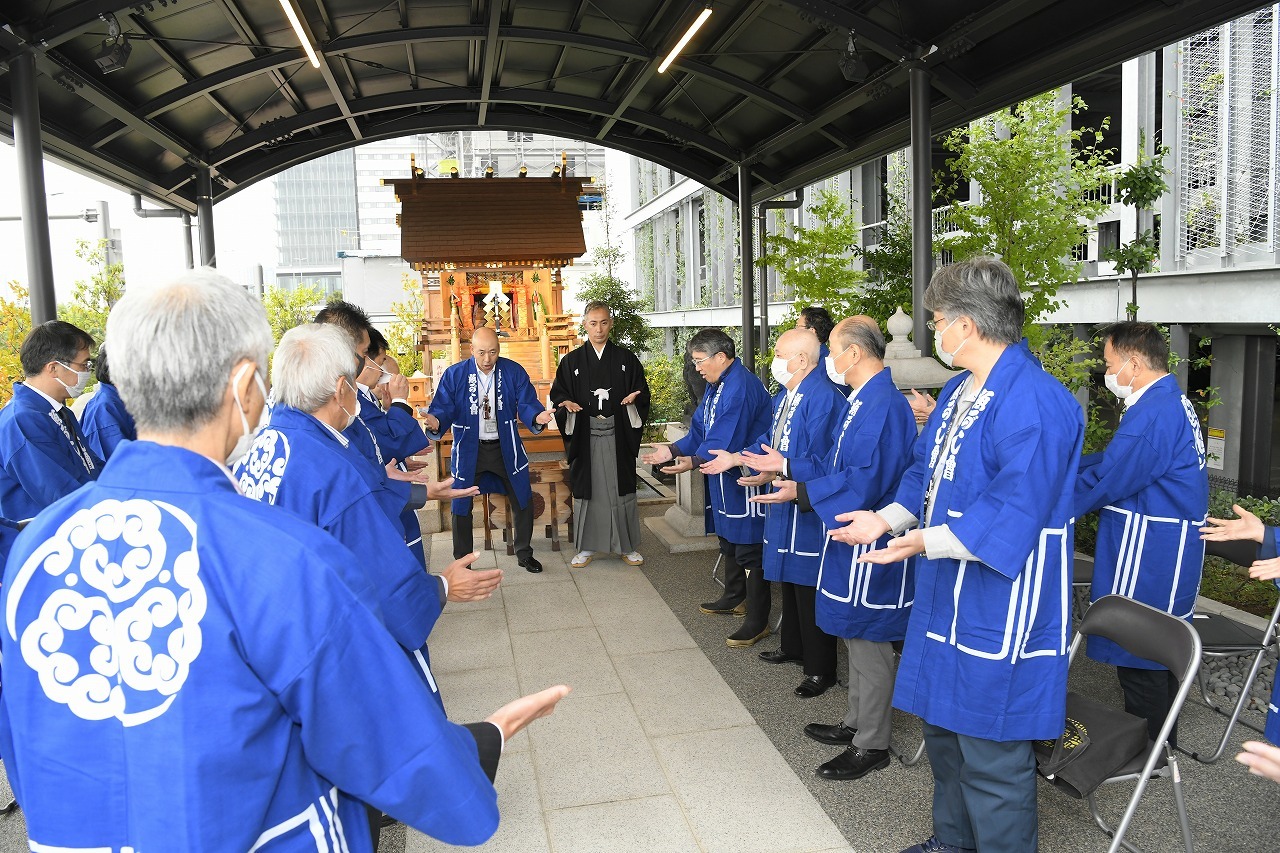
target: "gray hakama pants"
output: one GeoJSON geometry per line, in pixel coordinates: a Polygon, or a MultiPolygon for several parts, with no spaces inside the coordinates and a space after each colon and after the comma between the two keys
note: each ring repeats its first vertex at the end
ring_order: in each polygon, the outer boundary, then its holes
{"type": "Polygon", "coordinates": [[[575,539],[579,549],[607,553],[627,554],[638,549],[640,538],[636,496],[634,492],[626,495],[618,495],[617,452],[613,417],[605,418],[592,417],[584,419],[590,423],[590,455],[592,499],[574,499],[575,539]]]}

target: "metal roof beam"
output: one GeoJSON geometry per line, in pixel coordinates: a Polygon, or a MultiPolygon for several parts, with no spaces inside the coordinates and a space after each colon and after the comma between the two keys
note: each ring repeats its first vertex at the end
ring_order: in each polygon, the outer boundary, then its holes
{"type": "MultiPolygon", "coordinates": [[[[275,49],[266,47],[249,24],[243,13],[232,0],[215,0],[218,6],[241,40],[249,44],[251,51],[257,56],[261,56],[266,52],[274,53],[275,49]]],[[[305,111],[306,107],[297,93],[289,83],[287,78],[276,70],[272,70],[271,77],[277,88],[291,108],[298,113],[305,111]]],[[[304,55],[300,49],[298,55],[304,55]]]]}
{"type": "Polygon", "coordinates": [[[308,18],[298,7],[296,0],[281,0],[293,5],[294,10],[305,36],[309,41],[318,55],[320,73],[335,103],[342,112],[354,139],[358,141],[362,139],[362,133],[348,106],[347,98],[329,64],[329,59],[308,18]]]}
{"type": "Polygon", "coordinates": [[[487,115],[490,95],[496,70],[498,52],[500,45],[500,31],[503,0],[488,0],[487,18],[484,53],[481,66],[480,97],[477,116],[479,126],[483,128],[487,115]]]}

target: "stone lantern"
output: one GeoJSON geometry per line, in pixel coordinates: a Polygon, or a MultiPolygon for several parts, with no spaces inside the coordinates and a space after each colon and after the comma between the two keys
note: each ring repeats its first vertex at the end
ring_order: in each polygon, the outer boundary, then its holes
{"type": "Polygon", "coordinates": [[[884,364],[891,369],[895,385],[899,390],[940,388],[959,372],[945,368],[933,357],[923,355],[914,343],[907,340],[913,327],[912,318],[899,307],[886,323],[888,332],[884,364]]]}

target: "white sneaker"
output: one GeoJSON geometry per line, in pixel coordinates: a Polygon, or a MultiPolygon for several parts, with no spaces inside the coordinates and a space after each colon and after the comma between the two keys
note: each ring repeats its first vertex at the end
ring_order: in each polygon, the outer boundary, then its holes
{"type": "Polygon", "coordinates": [[[644,564],[644,558],[638,551],[634,551],[628,554],[622,555],[623,561],[629,565],[634,566],[639,566],[644,564]]]}
{"type": "Polygon", "coordinates": [[[595,551],[583,550],[578,553],[572,560],[570,566],[576,568],[581,568],[587,566],[594,558],[595,551]]]}

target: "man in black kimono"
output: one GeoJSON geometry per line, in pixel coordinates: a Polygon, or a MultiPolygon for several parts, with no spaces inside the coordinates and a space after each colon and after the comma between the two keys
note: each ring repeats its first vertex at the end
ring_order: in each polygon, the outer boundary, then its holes
{"type": "Polygon", "coordinates": [[[636,497],[636,465],[643,425],[649,413],[650,395],[642,364],[633,352],[608,341],[613,322],[610,306],[594,300],[585,307],[583,318],[588,343],[563,357],[550,393],[570,467],[570,485],[574,500],[575,538],[581,549],[570,564],[578,568],[588,565],[598,554],[619,554],[628,565],[639,566],[644,560],[638,551],[639,527],[636,497]]]}

